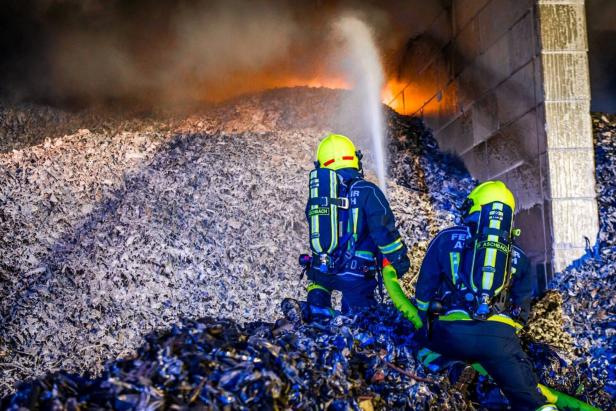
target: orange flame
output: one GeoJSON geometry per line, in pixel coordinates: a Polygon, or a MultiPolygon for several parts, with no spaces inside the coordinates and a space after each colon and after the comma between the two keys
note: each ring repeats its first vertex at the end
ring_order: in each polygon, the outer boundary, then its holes
{"type": "Polygon", "coordinates": [[[395,79],[390,79],[385,85],[382,92],[382,100],[383,104],[387,105],[395,111],[403,114],[404,108],[403,101],[400,96],[403,90],[406,85],[406,83],[400,81],[395,79]]]}
{"type": "Polygon", "coordinates": [[[282,81],[281,87],[290,87],[303,86],[319,88],[321,87],[335,89],[349,89],[350,87],[349,83],[345,80],[340,78],[316,78],[305,80],[307,79],[295,78],[290,78],[282,81]]]}
{"type": "Polygon", "coordinates": [[[436,91],[425,85],[412,81],[402,81],[395,79],[390,79],[384,87],[382,95],[383,103],[387,105],[398,113],[405,115],[415,115],[419,113],[423,115],[436,115],[440,111],[444,110],[441,101],[435,98],[436,91]]]}

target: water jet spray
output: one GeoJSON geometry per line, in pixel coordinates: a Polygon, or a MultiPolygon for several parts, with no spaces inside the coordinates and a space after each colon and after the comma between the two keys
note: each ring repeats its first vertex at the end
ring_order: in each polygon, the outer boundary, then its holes
{"type": "Polygon", "coordinates": [[[387,161],[385,147],[385,138],[381,94],[384,82],[384,77],[379,53],[370,29],[363,21],[355,17],[343,17],[335,22],[335,28],[344,40],[346,57],[346,66],[356,97],[352,109],[361,113],[362,126],[367,127],[372,149],[371,155],[379,186],[386,195],[386,165],[387,161]]]}

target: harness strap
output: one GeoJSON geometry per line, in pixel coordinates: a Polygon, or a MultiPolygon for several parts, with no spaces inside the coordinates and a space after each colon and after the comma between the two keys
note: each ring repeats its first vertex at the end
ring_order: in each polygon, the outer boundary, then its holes
{"type": "Polygon", "coordinates": [[[482,230],[482,234],[485,236],[494,235],[504,239],[509,240],[511,236],[506,230],[504,230],[492,227],[486,227],[482,230]]]}
{"type": "MultiPolygon", "coordinates": [[[[363,241],[367,233],[365,233],[359,238],[357,232],[358,224],[359,208],[349,208],[349,203],[348,196],[356,182],[361,181],[361,178],[356,178],[349,181],[346,185],[346,190],[344,199],[347,201],[347,207],[344,211],[344,221],[341,220],[342,226],[346,228],[346,232],[345,236],[351,237],[345,241],[344,245],[347,245],[347,249],[345,255],[347,260],[354,257],[356,252],[355,246],[363,241]]],[[[340,250],[343,248],[343,243],[341,242],[340,250]]]]}
{"type": "Polygon", "coordinates": [[[464,267],[463,265],[463,261],[464,252],[462,253],[455,253],[460,255],[455,257],[450,254],[450,258],[452,263],[457,263],[457,270],[452,273],[451,277],[447,276],[448,275],[443,276],[446,280],[452,287],[453,291],[462,292],[462,286],[466,287],[466,292],[471,292],[473,289],[467,280],[469,280],[463,275],[459,275],[460,269],[464,267]]]}
{"type": "Polygon", "coordinates": [[[355,180],[351,180],[345,184],[341,184],[341,189],[340,191],[341,197],[335,198],[330,198],[329,200],[337,202],[338,204],[340,216],[339,222],[340,226],[340,232],[345,234],[339,240],[337,249],[334,251],[339,251],[340,255],[336,259],[335,266],[344,265],[347,260],[351,257],[355,247],[354,233],[349,226],[351,210],[349,208],[349,203],[348,195],[355,180]]]}
{"type": "Polygon", "coordinates": [[[317,197],[315,198],[310,198],[308,202],[308,206],[314,206],[327,207],[331,205],[334,205],[342,209],[349,209],[349,202],[348,198],[344,197],[337,197],[339,198],[331,197],[317,197]]]}

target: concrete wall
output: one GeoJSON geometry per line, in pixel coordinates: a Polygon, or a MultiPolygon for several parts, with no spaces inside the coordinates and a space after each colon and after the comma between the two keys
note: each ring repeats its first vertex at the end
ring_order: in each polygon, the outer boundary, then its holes
{"type": "Polygon", "coordinates": [[[428,30],[410,42],[399,72],[399,89],[392,103],[400,112],[422,116],[433,130],[441,148],[455,152],[460,155],[471,173],[479,180],[500,179],[511,187],[518,200],[516,223],[523,231],[519,242],[527,251],[537,269],[548,274],[560,270],[584,252],[584,234],[594,242],[598,226],[594,186],[594,166],[590,117],[584,0],[453,0],[432,23],[428,30]]]}

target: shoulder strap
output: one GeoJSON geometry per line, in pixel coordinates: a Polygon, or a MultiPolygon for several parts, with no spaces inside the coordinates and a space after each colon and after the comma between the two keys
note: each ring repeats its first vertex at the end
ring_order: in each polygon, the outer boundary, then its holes
{"type": "MultiPolygon", "coordinates": [[[[347,223],[348,223],[348,231],[352,233],[354,243],[359,243],[364,240],[367,234],[365,231],[360,238],[357,234],[356,230],[357,228],[354,219],[356,216],[352,215],[349,219],[347,223]]],[[[355,184],[363,180],[360,176],[351,180],[347,184],[347,191],[346,193],[347,199],[353,188],[355,184]]],[[[359,207],[349,207],[349,214],[353,213],[353,209],[357,209],[356,214],[358,219],[359,207]]]]}
{"type": "Polygon", "coordinates": [[[363,179],[360,176],[344,182],[345,191],[343,197],[349,204],[348,208],[340,210],[340,221],[344,234],[339,242],[340,255],[337,261],[342,265],[355,256],[355,250],[356,244],[361,243],[367,234],[365,232],[361,237],[357,238],[356,228],[354,219],[358,211],[358,207],[351,207],[350,202],[348,198],[355,184],[363,179]]]}
{"type": "MultiPolygon", "coordinates": [[[[340,193],[339,200],[345,201],[346,207],[340,207],[340,227],[344,234],[339,242],[339,248],[341,251],[350,246],[353,248],[355,243],[354,238],[354,233],[351,215],[349,196],[353,186],[361,178],[355,178],[342,183],[340,188],[344,188],[344,193],[340,193]]],[[[349,250],[342,254],[346,255],[349,250]]]]}

